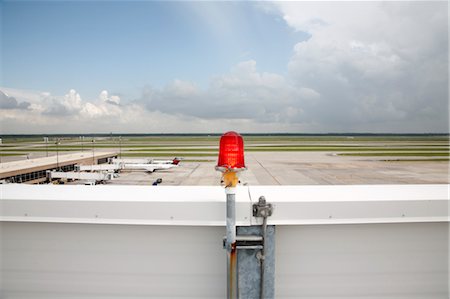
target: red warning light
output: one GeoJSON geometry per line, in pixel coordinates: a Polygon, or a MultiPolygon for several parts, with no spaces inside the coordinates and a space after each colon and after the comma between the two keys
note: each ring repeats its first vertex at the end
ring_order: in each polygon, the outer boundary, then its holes
{"type": "Polygon", "coordinates": [[[230,131],[222,135],[220,141],[218,162],[216,168],[217,170],[224,171],[228,170],[235,171],[246,170],[244,159],[244,145],[242,136],[234,131],[230,131]]]}

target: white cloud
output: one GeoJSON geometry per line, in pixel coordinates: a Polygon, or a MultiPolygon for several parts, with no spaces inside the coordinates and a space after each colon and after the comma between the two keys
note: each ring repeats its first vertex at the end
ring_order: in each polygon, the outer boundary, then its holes
{"type": "Polygon", "coordinates": [[[68,95],[67,93],[64,97],[63,105],[71,111],[76,111],[81,109],[82,105],[82,101],[80,95],[74,89],[70,89],[68,95]]]}
{"type": "MultiPolygon", "coordinates": [[[[254,59],[243,61],[230,68],[229,72],[212,77],[207,88],[201,88],[194,82],[176,79],[163,88],[145,87],[139,100],[127,99],[103,90],[97,98],[85,100],[73,89],[63,96],[54,96],[47,92],[24,91],[0,88],[19,102],[30,103],[25,110],[10,109],[3,112],[2,131],[38,130],[36,132],[114,131],[129,132],[214,132],[232,129],[240,131],[255,132],[283,131],[288,132],[448,132],[448,71],[447,2],[334,2],[280,2],[259,5],[266,13],[279,15],[293,30],[309,32],[310,38],[295,45],[285,75],[261,71],[254,59]]],[[[217,30],[227,32],[228,27],[219,22],[217,30]]],[[[214,24],[217,10],[206,19],[214,24]]]]}
{"type": "Polygon", "coordinates": [[[119,105],[120,103],[120,97],[117,95],[109,95],[107,90],[103,90],[100,94],[99,96],[99,100],[102,102],[107,103],[119,105]]]}
{"type": "Polygon", "coordinates": [[[165,113],[175,114],[185,117],[201,118],[210,120],[215,119],[230,120],[247,120],[256,123],[281,123],[289,121],[298,123],[300,119],[295,119],[292,111],[300,111],[302,104],[321,97],[318,93],[310,88],[297,87],[290,84],[284,77],[277,74],[257,71],[256,61],[250,60],[242,62],[231,68],[229,73],[212,78],[208,88],[203,90],[199,88],[193,83],[177,80],[162,89],[155,89],[149,88],[145,89],[139,102],[151,111],[159,111],[165,113]]]}
{"type": "Polygon", "coordinates": [[[207,119],[228,119],[245,120],[255,123],[271,123],[275,131],[283,124],[312,128],[316,131],[332,132],[365,130],[371,132],[444,132],[448,130],[447,18],[445,2],[417,3],[404,2],[398,3],[372,2],[276,2],[271,9],[262,8],[269,13],[277,13],[295,30],[309,32],[310,38],[295,45],[288,67],[288,76],[258,71],[255,60],[243,61],[232,68],[229,73],[213,77],[208,88],[202,91],[193,83],[177,80],[163,90],[147,89],[140,100],[149,110],[207,119]]]}
{"type": "Polygon", "coordinates": [[[83,107],[80,112],[81,115],[91,118],[94,118],[103,116],[104,112],[101,108],[93,104],[88,102],[83,107]]]}
{"type": "MultiPolygon", "coordinates": [[[[80,95],[81,103],[81,109],[75,113],[63,115],[47,114],[43,113],[52,102],[50,101],[45,102],[41,100],[43,110],[28,110],[24,111],[2,110],[2,117],[0,129],[0,133],[25,133],[29,134],[36,133],[75,133],[112,132],[137,133],[160,132],[165,133],[188,132],[220,132],[230,130],[253,131],[253,132],[274,130],[273,123],[259,123],[249,119],[208,119],[192,116],[184,116],[179,114],[165,113],[158,111],[150,111],[137,102],[119,106],[106,103],[101,104],[101,99],[92,102],[84,101],[80,95]],[[110,108],[117,109],[114,114],[110,113],[110,108]]],[[[304,126],[281,123],[276,126],[280,131],[299,130],[306,130],[304,126]]],[[[52,98],[65,99],[65,96],[56,97],[46,93],[36,92],[34,96],[52,98]]],[[[293,110],[288,113],[292,115],[298,112],[293,110]]]]}
{"type": "Polygon", "coordinates": [[[74,89],[70,89],[68,93],[61,97],[59,96],[56,97],[47,92],[40,93],[43,113],[45,115],[52,115],[56,117],[67,117],[76,115],[82,110],[83,106],[82,100],[80,95],[74,89]]]}
{"type": "Polygon", "coordinates": [[[275,2],[275,6],[289,26],[299,31],[305,31],[311,34],[310,39],[297,44],[294,49],[294,54],[289,64],[289,77],[295,85],[315,89],[321,96],[315,107],[305,110],[305,115],[312,121],[316,121],[329,130],[350,131],[360,127],[367,128],[366,124],[380,123],[372,130],[409,132],[448,131],[448,68],[447,2],[402,2],[398,3],[382,2],[275,2]],[[427,111],[435,116],[433,120],[429,120],[422,111],[427,111]]]}
{"type": "Polygon", "coordinates": [[[21,110],[26,109],[30,109],[29,108],[31,104],[28,102],[20,102],[16,100],[16,98],[10,96],[6,93],[0,90],[0,109],[19,109],[21,110]]]}

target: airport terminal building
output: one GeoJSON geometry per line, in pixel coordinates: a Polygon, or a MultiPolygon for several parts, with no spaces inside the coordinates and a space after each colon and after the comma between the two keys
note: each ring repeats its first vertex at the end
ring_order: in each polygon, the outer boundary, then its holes
{"type": "Polygon", "coordinates": [[[95,153],[73,153],[48,157],[31,159],[2,163],[0,165],[0,180],[12,183],[20,183],[37,184],[43,182],[47,179],[46,172],[51,170],[72,171],[75,169],[75,165],[86,165],[107,163],[109,158],[117,157],[117,152],[97,152],[95,153]]]}

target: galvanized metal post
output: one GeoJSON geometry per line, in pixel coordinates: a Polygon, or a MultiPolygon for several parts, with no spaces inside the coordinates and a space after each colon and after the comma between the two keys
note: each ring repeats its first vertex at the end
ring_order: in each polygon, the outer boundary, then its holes
{"type": "Polygon", "coordinates": [[[235,188],[231,187],[232,188],[226,188],[226,239],[227,261],[227,298],[232,299],[238,298],[238,288],[237,284],[238,280],[237,275],[237,260],[236,237],[236,221],[235,212],[236,214],[235,205],[235,188]]]}
{"type": "Polygon", "coordinates": [[[275,228],[272,224],[267,226],[264,241],[262,239],[264,228],[260,225],[254,225],[252,226],[238,226],[236,231],[237,235],[238,261],[238,275],[239,297],[247,299],[275,299],[274,279],[275,269],[275,228]],[[247,238],[250,236],[260,240],[260,244],[264,244],[264,263],[262,263],[261,256],[262,245],[252,246],[243,246],[241,240],[245,235],[247,238]],[[263,289],[261,293],[261,288],[263,289]]]}
{"type": "Polygon", "coordinates": [[[260,297],[261,299],[265,299],[266,298],[265,293],[265,278],[266,266],[265,268],[266,253],[265,253],[267,246],[267,217],[264,217],[263,220],[262,230],[263,242],[263,247],[261,251],[259,257],[257,254],[257,256],[260,260],[261,273],[260,278],[260,297]]]}

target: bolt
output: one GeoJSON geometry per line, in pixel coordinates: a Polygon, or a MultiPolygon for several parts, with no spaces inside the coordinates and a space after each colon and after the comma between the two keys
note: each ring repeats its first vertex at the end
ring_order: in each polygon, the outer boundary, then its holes
{"type": "Polygon", "coordinates": [[[258,251],[256,254],[256,258],[260,261],[265,260],[265,256],[263,255],[261,251],[258,251]]]}
{"type": "Polygon", "coordinates": [[[266,204],[266,200],[264,196],[260,196],[259,199],[259,204],[266,204]]]}

